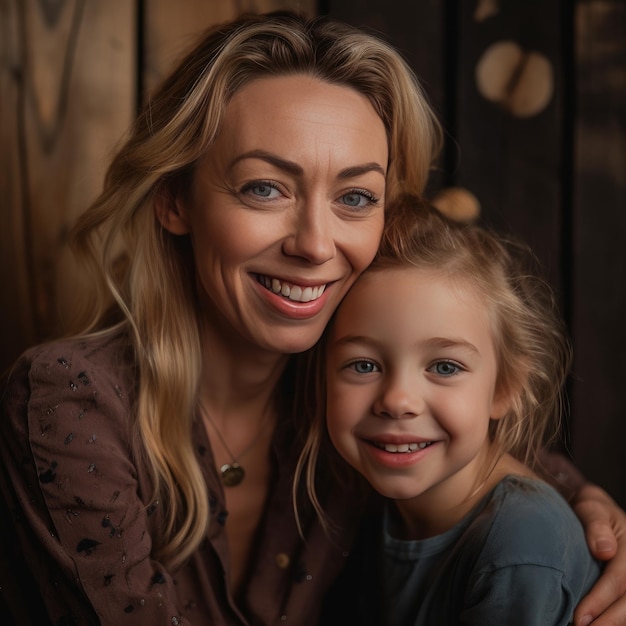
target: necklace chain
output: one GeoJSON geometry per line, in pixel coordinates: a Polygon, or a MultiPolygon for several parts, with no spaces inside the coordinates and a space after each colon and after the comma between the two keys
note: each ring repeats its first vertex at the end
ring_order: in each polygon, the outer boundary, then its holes
{"type": "Polygon", "coordinates": [[[213,428],[224,448],[231,458],[231,462],[221,465],[220,469],[222,481],[225,486],[237,486],[242,482],[245,476],[245,471],[238,461],[252,449],[260,440],[260,436],[264,429],[267,421],[267,411],[257,433],[257,434],[243,451],[237,455],[233,454],[220,430],[203,403],[199,400],[199,407],[201,412],[207,419],[213,428]]]}

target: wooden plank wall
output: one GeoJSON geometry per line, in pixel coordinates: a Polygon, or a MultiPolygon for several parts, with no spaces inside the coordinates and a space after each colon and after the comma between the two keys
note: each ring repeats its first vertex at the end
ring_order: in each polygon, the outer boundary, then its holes
{"type": "Polygon", "coordinates": [[[573,225],[571,262],[573,279],[572,320],[575,348],[575,383],[572,390],[573,420],[573,451],[579,465],[626,504],[626,457],[621,445],[626,439],[626,395],[622,387],[626,379],[626,244],[626,3],[620,0],[591,0],[577,4],[575,17],[576,37],[575,47],[576,113],[573,123],[574,171],[571,212],[573,225]]]}
{"type": "Polygon", "coordinates": [[[0,0],[0,191],[2,218],[0,233],[0,286],[3,293],[0,323],[0,368],[5,369],[24,348],[59,331],[78,275],[65,246],[68,227],[99,190],[106,161],[146,91],[151,89],[198,30],[247,10],[256,11],[287,8],[326,14],[373,30],[399,47],[421,78],[448,131],[446,148],[431,184],[432,192],[447,186],[462,186],[479,200],[483,221],[526,238],[537,251],[557,292],[573,336],[577,356],[571,386],[570,448],[580,468],[626,505],[626,463],[619,447],[626,436],[626,401],[620,387],[626,376],[626,331],[622,322],[626,309],[626,123],[626,9],[623,0],[267,0],[109,0],[105,3],[82,0],[0,0]]]}

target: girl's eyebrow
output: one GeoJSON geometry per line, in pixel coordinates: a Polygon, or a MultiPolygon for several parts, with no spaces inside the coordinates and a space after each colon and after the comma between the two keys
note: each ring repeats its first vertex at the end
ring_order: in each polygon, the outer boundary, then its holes
{"type": "Polygon", "coordinates": [[[472,343],[461,338],[449,337],[433,337],[423,342],[427,345],[431,345],[438,348],[464,348],[479,355],[479,351],[472,343]]]}
{"type": "MultiPolygon", "coordinates": [[[[440,348],[462,348],[474,353],[479,354],[479,350],[472,343],[461,338],[449,337],[433,337],[419,343],[427,347],[440,348]]],[[[377,346],[381,343],[370,337],[362,335],[344,335],[339,338],[332,341],[332,345],[336,346],[347,345],[355,343],[360,344],[365,344],[377,346]]]]}
{"type": "MultiPolygon", "coordinates": [[[[245,159],[260,159],[294,176],[303,176],[304,170],[299,164],[263,150],[257,149],[238,155],[230,164],[230,168],[245,159]]],[[[386,177],[385,169],[379,164],[375,162],[370,162],[364,164],[352,166],[345,168],[339,172],[338,178],[343,179],[353,178],[371,172],[377,172],[386,177]]]]}
{"type": "Polygon", "coordinates": [[[339,338],[331,341],[331,345],[340,346],[342,345],[357,344],[379,345],[379,342],[375,340],[370,337],[362,335],[344,335],[339,338]]]}

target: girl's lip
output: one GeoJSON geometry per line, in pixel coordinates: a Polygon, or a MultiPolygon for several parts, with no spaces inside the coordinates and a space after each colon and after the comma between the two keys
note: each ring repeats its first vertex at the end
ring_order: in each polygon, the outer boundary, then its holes
{"type": "Polygon", "coordinates": [[[391,434],[387,434],[383,435],[378,435],[374,436],[360,435],[360,438],[375,445],[382,445],[389,444],[398,445],[416,443],[431,443],[438,440],[436,437],[432,438],[409,434],[399,434],[395,435],[391,434]]]}
{"type": "MultiPolygon", "coordinates": [[[[436,447],[438,441],[432,440],[424,447],[413,450],[409,449],[405,451],[390,451],[380,447],[381,443],[370,440],[364,440],[368,444],[366,448],[369,454],[378,464],[392,468],[400,468],[410,466],[419,461],[425,456],[430,454],[431,450],[436,447]]],[[[394,446],[398,446],[403,445],[410,446],[410,444],[405,442],[404,444],[388,444],[394,446]]],[[[417,443],[414,439],[411,443],[417,443]]]]}
{"type": "Polygon", "coordinates": [[[434,443],[434,441],[414,441],[396,444],[387,442],[387,443],[373,441],[373,445],[378,448],[387,452],[394,453],[405,453],[416,452],[425,449],[434,443]]]}

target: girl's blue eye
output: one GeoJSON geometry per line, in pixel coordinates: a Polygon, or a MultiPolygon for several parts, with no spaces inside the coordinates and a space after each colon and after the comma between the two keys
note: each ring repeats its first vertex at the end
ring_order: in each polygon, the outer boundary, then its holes
{"type": "Polygon", "coordinates": [[[377,366],[373,363],[369,361],[357,361],[350,364],[350,366],[354,369],[356,373],[361,374],[368,374],[378,370],[377,366]]]}
{"type": "Polygon", "coordinates": [[[454,363],[449,361],[440,361],[432,365],[429,369],[438,375],[446,377],[452,376],[459,373],[461,371],[461,367],[454,363]]]}

